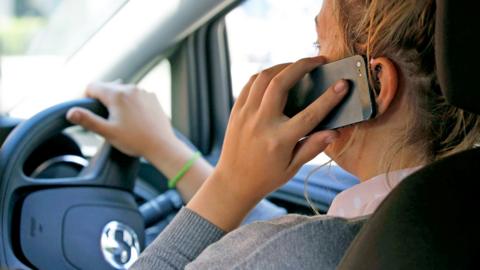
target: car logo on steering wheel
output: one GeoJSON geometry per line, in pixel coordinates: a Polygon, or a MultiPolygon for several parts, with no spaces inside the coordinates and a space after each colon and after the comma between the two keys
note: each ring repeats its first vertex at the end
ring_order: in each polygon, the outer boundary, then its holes
{"type": "Polygon", "coordinates": [[[111,221],[104,226],[101,237],[101,248],[104,258],[110,265],[116,269],[128,269],[137,259],[140,253],[140,247],[138,237],[134,230],[129,226],[117,221],[111,221]]]}

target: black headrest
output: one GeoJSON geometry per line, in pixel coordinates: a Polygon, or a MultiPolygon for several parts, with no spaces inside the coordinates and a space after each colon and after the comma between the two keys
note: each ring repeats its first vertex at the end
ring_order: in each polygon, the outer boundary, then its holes
{"type": "Polygon", "coordinates": [[[480,114],[480,46],[477,40],[480,38],[480,24],[479,1],[467,1],[437,0],[435,39],[435,48],[437,72],[442,91],[446,97],[450,104],[474,113],[480,114]]]}

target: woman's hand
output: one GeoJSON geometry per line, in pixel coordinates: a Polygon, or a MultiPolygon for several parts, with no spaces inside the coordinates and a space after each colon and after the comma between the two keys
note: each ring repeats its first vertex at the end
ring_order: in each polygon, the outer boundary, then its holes
{"type": "Polygon", "coordinates": [[[236,227],[250,210],[259,200],[285,183],[296,173],[301,166],[312,159],[326,148],[337,136],[336,131],[325,131],[317,132],[305,138],[308,133],[323,120],[330,111],[340,102],[347,92],[348,85],[344,80],[339,81],[307,108],[292,118],[286,117],[283,113],[287,98],[289,89],[307,73],[316,67],[324,63],[324,59],[320,57],[302,59],[296,63],[279,65],[266,70],[251,78],[234,105],[227,129],[221,157],[212,175],[189,204],[189,208],[198,213],[223,229],[228,231],[236,227]]]}
{"type": "MultiPolygon", "coordinates": [[[[86,91],[87,96],[101,101],[109,111],[109,119],[104,119],[87,110],[80,108],[72,108],[67,114],[67,119],[73,123],[78,124],[104,137],[111,144],[122,152],[134,156],[143,156],[148,160],[169,179],[173,178],[194,153],[190,148],[176,137],[169,119],[163,111],[155,95],[139,89],[133,85],[123,85],[115,83],[94,83],[89,85],[86,91]]],[[[200,157],[176,186],[184,201],[188,202],[211,173],[213,169],[209,163],[200,157]]]]}
{"type": "Polygon", "coordinates": [[[148,159],[155,155],[169,154],[178,142],[168,118],[162,109],[155,95],[140,89],[133,85],[125,85],[114,83],[92,83],[87,87],[86,96],[100,100],[109,109],[109,118],[105,119],[96,115],[88,110],[80,108],[72,108],[67,114],[67,119],[73,123],[78,124],[102,136],[118,149],[129,155],[136,156],[143,156],[148,159]]]}

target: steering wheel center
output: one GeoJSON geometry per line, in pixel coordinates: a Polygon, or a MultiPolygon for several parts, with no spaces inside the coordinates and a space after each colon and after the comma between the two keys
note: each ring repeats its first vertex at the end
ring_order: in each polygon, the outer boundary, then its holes
{"type": "Polygon", "coordinates": [[[103,255],[108,263],[117,269],[128,269],[138,257],[140,253],[140,245],[138,237],[134,230],[129,226],[117,221],[112,221],[106,224],[102,232],[101,241],[101,247],[103,255]]]}

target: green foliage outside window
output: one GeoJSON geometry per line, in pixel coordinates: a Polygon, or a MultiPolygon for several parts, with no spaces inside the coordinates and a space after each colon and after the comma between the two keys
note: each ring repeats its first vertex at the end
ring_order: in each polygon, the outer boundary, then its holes
{"type": "Polygon", "coordinates": [[[39,17],[20,17],[16,18],[13,18],[6,23],[2,23],[0,26],[0,55],[15,55],[24,54],[28,49],[28,45],[31,40],[36,32],[46,24],[46,19],[39,17]]]}

